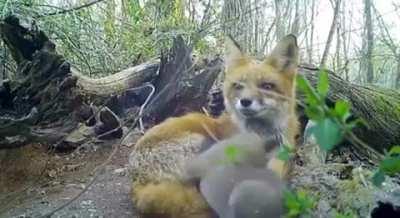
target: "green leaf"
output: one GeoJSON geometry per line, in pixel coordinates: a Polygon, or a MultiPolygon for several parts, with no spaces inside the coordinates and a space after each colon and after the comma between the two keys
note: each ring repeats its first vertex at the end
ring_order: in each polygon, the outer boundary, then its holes
{"type": "Polygon", "coordinates": [[[341,119],[340,120],[344,121],[348,120],[347,119],[350,115],[350,105],[347,101],[341,100],[339,100],[335,102],[335,105],[334,110],[337,117],[341,119]]]}
{"type": "Polygon", "coordinates": [[[293,156],[293,152],[291,148],[291,146],[287,145],[282,145],[282,147],[281,145],[277,154],[277,158],[281,160],[286,162],[290,160],[289,159],[293,156]]]}
{"type": "Polygon", "coordinates": [[[320,107],[310,107],[312,106],[305,108],[305,112],[308,118],[315,121],[322,120],[325,116],[325,114],[322,108],[320,107]]]}
{"type": "Polygon", "coordinates": [[[285,149],[282,146],[278,152],[277,157],[277,158],[283,161],[287,162],[290,158],[289,152],[285,149]]]}
{"type": "Polygon", "coordinates": [[[228,160],[229,161],[233,163],[236,162],[237,159],[239,154],[240,153],[239,148],[234,145],[231,145],[227,146],[224,150],[224,152],[228,160]]]}
{"type": "Polygon", "coordinates": [[[297,198],[296,194],[292,192],[288,191],[284,191],[284,204],[288,211],[288,216],[291,217],[295,217],[301,213],[301,205],[297,198]]]}
{"type": "Polygon", "coordinates": [[[396,157],[388,156],[380,162],[379,169],[386,174],[390,176],[394,176],[396,174],[400,172],[400,157],[396,157]]]}
{"type": "Polygon", "coordinates": [[[361,119],[359,117],[358,119],[348,122],[345,124],[346,130],[347,131],[349,131],[354,128],[358,125],[362,124],[362,125],[366,123],[361,119]]]}
{"type": "Polygon", "coordinates": [[[317,90],[322,99],[323,99],[327,96],[329,89],[329,83],[328,72],[324,70],[321,70],[319,73],[319,80],[317,86],[317,90]]]}
{"type": "Polygon", "coordinates": [[[385,180],[385,175],[381,170],[377,170],[372,177],[372,182],[375,186],[380,187],[381,187],[382,184],[385,180]]]}
{"type": "Polygon", "coordinates": [[[302,217],[306,217],[310,214],[311,209],[315,207],[315,200],[307,194],[307,192],[300,190],[296,192],[293,192],[286,190],[283,193],[284,201],[284,205],[287,211],[287,217],[298,217],[300,214],[302,217]]]}
{"type": "Polygon", "coordinates": [[[315,126],[311,127],[311,131],[316,139],[317,142],[323,150],[330,150],[341,141],[343,137],[343,133],[339,125],[331,119],[330,118],[326,118],[320,121],[317,121],[315,126]]]}
{"type": "Polygon", "coordinates": [[[395,156],[400,155],[400,146],[392,146],[389,152],[390,157],[391,156],[395,156]]]}
{"type": "Polygon", "coordinates": [[[307,94],[310,90],[310,86],[311,86],[308,81],[308,80],[305,79],[302,75],[298,75],[297,78],[297,87],[302,91],[307,94]]]}
{"type": "Polygon", "coordinates": [[[308,105],[309,106],[317,106],[320,104],[320,100],[317,95],[315,90],[314,89],[310,84],[308,80],[303,77],[302,75],[298,75],[297,78],[297,86],[305,95],[305,101],[308,105]]]}
{"type": "Polygon", "coordinates": [[[351,211],[348,211],[344,213],[340,213],[336,211],[335,212],[334,218],[354,218],[358,217],[351,211]]]}

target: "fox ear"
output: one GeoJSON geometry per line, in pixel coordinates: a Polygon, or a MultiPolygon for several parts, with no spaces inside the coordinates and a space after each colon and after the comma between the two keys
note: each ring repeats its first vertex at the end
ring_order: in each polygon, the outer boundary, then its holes
{"type": "Polygon", "coordinates": [[[226,38],[225,36],[225,67],[228,69],[236,66],[241,65],[247,62],[247,58],[246,57],[243,53],[239,45],[231,36],[227,36],[226,38]]]}
{"type": "Polygon", "coordinates": [[[299,51],[297,44],[297,40],[295,36],[291,34],[286,36],[280,41],[279,41],[266,60],[266,63],[275,67],[281,72],[290,72],[295,73],[298,65],[299,51]]]}

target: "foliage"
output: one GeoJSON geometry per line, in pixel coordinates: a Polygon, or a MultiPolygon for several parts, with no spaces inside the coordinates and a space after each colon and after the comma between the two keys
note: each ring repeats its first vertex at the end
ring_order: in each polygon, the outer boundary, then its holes
{"type": "Polygon", "coordinates": [[[344,213],[340,213],[336,211],[334,215],[334,218],[354,218],[358,217],[351,211],[348,211],[344,213]]]}
{"type": "Polygon", "coordinates": [[[340,100],[336,101],[334,107],[329,107],[326,103],[326,97],[329,91],[329,79],[327,71],[322,70],[319,74],[319,80],[316,89],[312,87],[308,81],[303,76],[299,75],[297,80],[298,88],[305,94],[305,112],[309,119],[316,123],[310,130],[315,137],[318,144],[325,150],[330,150],[342,140],[346,133],[348,133],[361,120],[349,121],[350,115],[350,104],[344,100],[340,100]]]}
{"type": "Polygon", "coordinates": [[[294,155],[295,149],[294,151],[294,146],[284,144],[282,145],[281,145],[277,154],[277,158],[286,162],[290,160],[294,155]]]}
{"type": "Polygon", "coordinates": [[[310,196],[307,192],[303,190],[299,190],[295,192],[294,192],[286,190],[283,192],[284,200],[284,206],[286,210],[286,216],[290,218],[302,216],[303,217],[311,217],[310,213],[311,215],[312,210],[316,205],[316,199],[310,196]]]}
{"type": "Polygon", "coordinates": [[[380,187],[385,180],[385,175],[389,176],[393,176],[399,173],[400,173],[400,146],[393,146],[390,150],[389,152],[386,152],[385,157],[379,164],[378,168],[372,177],[372,181],[375,186],[380,187]]]}
{"type": "MultiPolygon", "coordinates": [[[[61,0],[56,2],[45,0],[8,0],[0,2],[0,14],[2,18],[12,13],[19,17],[23,23],[30,23],[34,20],[36,25],[41,29],[56,43],[58,51],[77,68],[82,72],[94,77],[99,77],[114,73],[126,68],[140,63],[155,57],[170,47],[173,37],[180,34],[202,54],[211,51],[208,41],[204,36],[204,30],[201,36],[199,35],[200,21],[190,19],[185,10],[187,2],[183,0],[164,1],[153,0],[141,1],[137,0],[121,1],[113,0],[101,1],[95,4],[65,13],[51,14],[86,4],[88,1],[67,1],[61,0]]],[[[213,10],[209,10],[208,17],[213,10]]]]}
{"type": "Polygon", "coordinates": [[[230,163],[235,163],[237,161],[238,157],[241,152],[239,148],[237,146],[233,145],[231,145],[227,146],[224,150],[224,153],[227,159],[227,162],[230,163]]]}

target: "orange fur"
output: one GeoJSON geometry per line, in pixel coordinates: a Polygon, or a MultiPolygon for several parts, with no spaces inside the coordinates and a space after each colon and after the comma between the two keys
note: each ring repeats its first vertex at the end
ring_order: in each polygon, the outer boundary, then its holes
{"type": "Polygon", "coordinates": [[[225,138],[234,133],[236,130],[235,126],[232,123],[229,116],[224,115],[216,119],[200,113],[190,113],[181,117],[177,117],[169,118],[160,124],[155,126],[147,131],[145,135],[138,140],[136,147],[148,147],[157,146],[159,142],[168,140],[172,140],[176,138],[180,138],[188,133],[195,133],[200,134],[208,138],[213,137],[209,135],[209,131],[213,133],[219,139],[225,138]]]}
{"type": "Polygon", "coordinates": [[[206,202],[205,202],[200,194],[194,186],[187,185],[177,182],[168,181],[163,183],[155,184],[138,185],[133,189],[133,193],[137,209],[144,214],[149,216],[151,215],[155,216],[155,211],[159,218],[164,217],[178,218],[195,217],[208,217],[210,212],[206,202]],[[178,207],[170,206],[172,205],[179,205],[178,207]]]}
{"type": "MultiPolygon", "coordinates": [[[[231,48],[226,61],[226,77],[224,83],[224,97],[228,113],[218,118],[214,118],[198,113],[193,113],[177,118],[170,118],[147,131],[145,135],[137,142],[134,152],[141,152],[144,148],[149,150],[180,142],[180,139],[192,134],[202,135],[206,138],[211,138],[210,132],[219,139],[224,139],[244,129],[243,119],[235,109],[236,100],[241,97],[251,97],[255,99],[272,100],[276,102],[277,110],[282,113],[269,115],[268,119],[277,119],[277,124],[284,127],[284,134],[288,143],[295,144],[295,138],[298,133],[298,123],[295,111],[295,75],[297,71],[297,46],[294,38],[290,36],[285,38],[266,59],[264,62],[257,62],[242,54],[239,48],[231,48]],[[260,89],[259,84],[263,81],[274,83],[273,95],[260,89]],[[239,91],[234,85],[240,81],[245,87],[239,91]],[[294,59],[288,63],[288,58],[294,59]],[[294,55],[288,57],[284,55],[294,55]]],[[[198,216],[203,217],[211,217],[205,202],[198,190],[193,186],[174,181],[161,179],[160,181],[133,185],[133,200],[138,210],[146,214],[163,214],[159,217],[177,218],[198,216]]],[[[283,177],[288,174],[288,165],[276,158],[272,158],[267,166],[283,177]]]]}

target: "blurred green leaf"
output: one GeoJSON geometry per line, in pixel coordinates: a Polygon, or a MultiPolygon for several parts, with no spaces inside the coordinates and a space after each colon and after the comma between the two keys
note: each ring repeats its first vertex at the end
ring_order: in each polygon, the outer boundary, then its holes
{"type": "Polygon", "coordinates": [[[233,163],[236,162],[237,159],[240,152],[238,147],[234,145],[230,145],[225,148],[224,152],[229,162],[233,163]]]}
{"type": "Polygon", "coordinates": [[[315,92],[314,90],[308,81],[303,76],[299,75],[297,77],[297,86],[303,93],[304,91],[306,103],[308,103],[310,107],[311,106],[315,106],[319,104],[320,103],[318,98],[315,94],[315,92]]]}
{"type": "Polygon", "coordinates": [[[357,217],[353,212],[349,211],[344,213],[340,213],[336,211],[334,217],[337,218],[355,218],[357,217]]]}
{"type": "Polygon", "coordinates": [[[315,126],[311,127],[311,131],[316,139],[317,143],[325,150],[330,150],[341,141],[343,137],[343,133],[339,125],[331,119],[330,118],[326,118],[320,121],[317,121],[315,126]]]}
{"type": "Polygon", "coordinates": [[[347,101],[341,100],[339,100],[335,102],[335,106],[334,109],[336,116],[338,116],[339,119],[345,122],[350,115],[350,105],[347,101]]]}
{"type": "Polygon", "coordinates": [[[296,192],[286,190],[283,192],[284,200],[284,205],[286,209],[287,213],[287,217],[298,217],[300,216],[305,217],[309,215],[311,210],[315,207],[315,200],[304,191],[300,190],[296,192]]]}
{"type": "Polygon", "coordinates": [[[293,156],[293,152],[291,148],[294,146],[285,145],[281,145],[283,146],[280,146],[277,156],[277,158],[286,162],[290,160],[289,159],[293,156]]]}
{"type": "Polygon", "coordinates": [[[389,155],[394,156],[400,155],[400,146],[392,146],[389,152],[389,155]]]}
{"type": "Polygon", "coordinates": [[[325,70],[321,70],[319,73],[319,80],[317,86],[317,90],[322,99],[323,99],[327,96],[329,89],[329,83],[328,72],[325,70]]]}
{"type": "Polygon", "coordinates": [[[372,177],[372,182],[375,186],[380,187],[381,187],[382,184],[385,180],[385,175],[381,170],[377,170],[372,177]]]}
{"type": "Polygon", "coordinates": [[[315,121],[322,120],[325,116],[325,114],[322,108],[320,107],[307,107],[306,109],[305,107],[305,112],[308,118],[315,121]]]}
{"type": "Polygon", "coordinates": [[[306,93],[307,93],[311,90],[309,90],[310,85],[309,83],[303,76],[299,75],[297,77],[297,87],[302,91],[306,93]]]}
{"type": "Polygon", "coordinates": [[[349,122],[346,122],[345,125],[346,129],[344,130],[348,131],[352,130],[352,129],[361,124],[365,124],[365,122],[361,119],[357,119],[349,122]]]}
{"type": "Polygon", "coordinates": [[[379,169],[386,174],[390,176],[394,176],[396,174],[400,172],[400,157],[397,157],[389,156],[382,160],[379,166],[379,169]]]}

